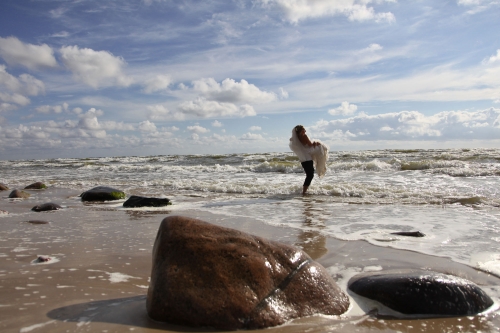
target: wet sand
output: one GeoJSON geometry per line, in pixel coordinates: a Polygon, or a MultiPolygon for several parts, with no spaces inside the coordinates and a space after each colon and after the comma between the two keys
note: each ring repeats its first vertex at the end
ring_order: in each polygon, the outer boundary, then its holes
{"type": "MultiPolygon", "coordinates": [[[[45,190],[30,190],[31,198],[23,200],[8,199],[9,191],[0,192],[0,295],[0,332],[197,332],[214,331],[209,329],[184,327],[154,322],[147,317],[145,303],[151,266],[151,251],[160,222],[168,215],[179,215],[192,217],[286,243],[300,246],[312,257],[328,269],[344,290],[348,278],[344,273],[350,271],[354,274],[361,269],[375,267],[386,269],[405,268],[424,268],[464,277],[482,286],[500,286],[500,279],[447,259],[423,255],[413,252],[377,247],[364,242],[347,242],[325,237],[314,231],[306,232],[284,227],[272,227],[250,219],[234,218],[193,210],[177,210],[175,206],[164,209],[142,210],[128,210],[117,208],[116,204],[85,205],[77,198],[82,191],[51,188],[45,190]],[[50,212],[31,212],[32,206],[52,201],[63,206],[62,210],[50,212]],[[42,263],[31,263],[41,255],[52,259],[42,263]]],[[[486,315],[460,318],[412,319],[377,318],[368,314],[353,312],[339,318],[325,317],[314,317],[295,320],[283,326],[269,329],[272,333],[293,332],[428,332],[499,332],[500,320],[498,311],[486,315]]],[[[204,200],[202,197],[184,200],[204,200]]]]}

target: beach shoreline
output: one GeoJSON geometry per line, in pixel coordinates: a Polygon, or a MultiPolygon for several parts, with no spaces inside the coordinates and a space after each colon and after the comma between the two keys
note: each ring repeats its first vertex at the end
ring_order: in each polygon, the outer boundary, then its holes
{"type": "MultiPolygon", "coordinates": [[[[0,312],[0,328],[2,332],[120,332],[124,331],[145,332],[177,332],[214,331],[209,329],[182,327],[152,321],[146,316],[145,301],[151,267],[151,251],[159,225],[165,216],[178,215],[197,218],[210,223],[250,233],[254,235],[300,247],[328,270],[344,291],[349,276],[363,271],[412,268],[433,270],[466,278],[481,286],[500,286],[499,278],[445,258],[426,255],[415,252],[376,246],[364,241],[342,241],[322,234],[314,230],[306,231],[284,226],[272,226],[252,218],[232,217],[204,210],[183,209],[182,204],[152,209],[122,209],[119,203],[92,204],[82,203],[79,198],[80,190],[53,187],[43,190],[27,190],[32,196],[28,199],[7,199],[9,191],[0,192],[1,200],[0,209],[9,212],[0,216],[2,276],[0,312]],[[32,207],[45,202],[57,202],[63,206],[63,210],[38,213],[30,211],[32,207]],[[39,255],[51,258],[48,262],[32,263],[39,255]],[[43,224],[32,221],[44,221],[49,223],[43,224]]],[[[271,332],[329,332],[366,332],[376,329],[382,332],[435,332],[452,331],[458,327],[465,327],[467,331],[498,332],[500,319],[496,313],[479,316],[455,318],[420,319],[381,319],[362,313],[351,312],[338,318],[322,317],[303,318],[279,327],[271,328],[271,332]]],[[[178,197],[185,202],[208,200],[202,196],[178,197]]]]}

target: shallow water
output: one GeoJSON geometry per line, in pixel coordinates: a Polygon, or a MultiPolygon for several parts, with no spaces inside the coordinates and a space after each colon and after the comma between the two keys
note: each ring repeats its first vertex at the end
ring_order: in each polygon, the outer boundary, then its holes
{"type": "MultiPolygon", "coordinates": [[[[148,259],[158,224],[164,216],[179,212],[194,217],[218,216],[210,222],[258,234],[260,223],[285,232],[280,235],[273,234],[272,238],[302,247],[312,257],[321,261],[341,285],[346,285],[349,277],[357,273],[389,266],[394,259],[367,252],[364,258],[355,253],[355,263],[330,258],[334,249],[330,243],[334,240],[347,241],[350,245],[362,240],[381,249],[402,249],[460,263],[500,277],[500,192],[500,150],[478,149],[474,150],[438,150],[335,152],[330,154],[326,177],[314,179],[307,197],[300,195],[304,174],[297,159],[291,154],[283,153],[182,156],[119,157],[17,161],[0,161],[0,182],[12,188],[21,188],[37,181],[45,182],[50,188],[44,191],[31,191],[32,198],[22,201],[7,199],[9,191],[0,192],[2,207],[9,214],[0,214],[2,237],[0,256],[3,277],[33,270],[52,269],[56,264],[59,270],[82,269],[75,265],[68,265],[68,260],[74,263],[79,257],[85,262],[84,279],[109,285],[128,285],[113,295],[125,292],[134,295],[144,292],[149,272],[138,273],[129,267],[137,255],[148,259]],[[99,185],[111,186],[131,194],[167,197],[175,203],[167,208],[124,209],[120,201],[97,206],[82,204],[78,197],[79,193],[99,185]],[[65,210],[55,213],[33,213],[28,208],[50,200],[62,205],[65,210]],[[54,260],[49,264],[32,266],[31,262],[39,254],[51,256],[54,260]],[[420,231],[426,236],[417,238],[394,235],[397,231],[420,231]],[[49,225],[36,225],[25,222],[42,217],[49,221],[49,225]],[[122,269],[108,269],[109,263],[111,257],[122,269]],[[68,189],[71,195],[61,196],[57,189],[68,189]]],[[[351,327],[358,331],[374,329],[396,331],[456,331],[457,321],[438,320],[385,322],[368,318],[354,324],[363,315],[362,311],[333,325],[330,318],[325,324],[305,324],[308,330],[323,332],[351,327]]],[[[473,325],[487,332],[495,332],[491,319],[465,319],[463,331],[473,331],[473,325]]],[[[40,305],[38,301],[21,301],[31,287],[19,284],[17,307],[27,309],[40,305]]],[[[500,287],[485,282],[482,286],[497,302],[500,298],[500,287]]],[[[299,331],[305,328],[298,322],[287,328],[299,331]]],[[[86,291],[95,301],[106,296],[86,291]]],[[[435,269],[439,264],[426,266],[418,258],[417,265],[435,269]]],[[[74,286],[68,281],[60,281],[59,286],[74,286]]],[[[0,307],[11,306],[3,301],[0,307]]],[[[71,305],[80,297],[74,296],[71,305]]],[[[347,251],[345,245],[338,251],[347,251]]]]}
{"type": "Polygon", "coordinates": [[[321,205],[314,208],[299,196],[304,175],[299,162],[292,153],[171,156],[117,157],[15,161],[0,161],[0,181],[14,188],[40,180],[48,185],[84,191],[98,185],[112,186],[131,194],[169,197],[176,194],[192,195],[205,197],[204,203],[193,208],[214,211],[230,216],[247,216],[274,225],[284,225],[305,230],[314,229],[326,235],[345,240],[366,240],[376,245],[409,249],[433,255],[449,257],[457,261],[474,265],[500,276],[500,222],[500,149],[450,149],[446,150],[384,150],[330,153],[327,175],[321,179],[315,177],[309,191],[321,205]],[[427,236],[422,239],[394,236],[391,231],[421,231],[427,236]]]}

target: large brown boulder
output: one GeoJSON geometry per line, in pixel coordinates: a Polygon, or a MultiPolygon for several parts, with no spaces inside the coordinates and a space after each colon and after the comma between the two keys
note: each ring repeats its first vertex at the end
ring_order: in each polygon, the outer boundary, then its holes
{"type": "Polygon", "coordinates": [[[333,315],[340,315],[348,309],[349,299],[322,266],[314,261],[301,250],[295,247],[270,241],[238,231],[213,225],[196,219],[176,216],[164,218],[159,229],[153,250],[153,266],[147,300],[148,315],[154,320],[189,326],[205,326],[227,330],[263,328],[282,324],[291,319],[318,314],[333,315]]]}
{"type": "Polygon", "coordinates": [[[419,270],[390,270],[386,271],[374,272],[361,274],[354,277],[348,282],[348,288],[357,294],[370,299],[375,300],[398,312],[409,315],[440,316],[460,316],[473,315],[483,312],[493,305],[493,301],[485,292],[472,282],[462,278],[436,272],[419,270]]]}

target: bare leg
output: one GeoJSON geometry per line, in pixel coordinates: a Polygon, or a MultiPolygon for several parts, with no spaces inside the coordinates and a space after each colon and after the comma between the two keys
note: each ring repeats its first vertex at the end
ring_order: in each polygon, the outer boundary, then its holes
{"type": "Polygon", "coordinates": [[[303,186],[303,189],[302,194],[305,195],[308,188],[308,186],[303,186]]]}

